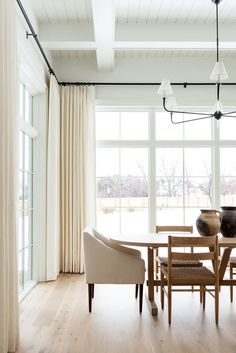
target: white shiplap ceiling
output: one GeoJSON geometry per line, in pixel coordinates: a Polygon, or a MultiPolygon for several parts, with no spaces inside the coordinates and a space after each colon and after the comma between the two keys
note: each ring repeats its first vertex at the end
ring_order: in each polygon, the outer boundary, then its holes
{"type": "Polygon", "coordinates": [[[48,23],[52,23],[75,22],[79,23],[83,22],[92,23],[92,17],[91,0],[31,0],[33,10],[39,22],[48,23]]]}
{"type": "MultiPolygon", "coordinates": [[[[200,23],[213,22],[215,19],[215,13],[212,11],[213,5],[210,0],[117,0],[116,7],[116,21],[127,23],[133,22],[140,23],[157,23],[161,22],[166,23],[200,23]]],[[[235,23],[236,9],[236,5],[235,0],[225,0],[220,5],[221,21],[222,23],[227,22],[235,23]]]]}
{"type": "MultiPolygon", "coordinates": [[[[214,22],[215,18],[214,6],[210,0],[124,0],[115,0],[115,18],[117,23],[192,23],[210,23],[214,22]]],[[[93,19],[91,0],[31,0],[32,7],[39,22],[50,23],[73,22],[80,22],[92,23],[93,19]]],[[[236,0],[225,0],[220,3],[220,23],[236,23],[236,0]]],[[[108,3],[113,0],[107,0],[108,3]]]]}
{"type": "MultiPolygon", "coordinates": [[[[54,58],[64,60],[68,58],[75,58],[80,60],[97,57],[97,67],[99,71],[114,71],[115,58],[138,58],[195,56],[200,57],[215,57],[215,6],[211,0],[75,0],[30,0],[30,5],[39,24],[39,31],[38,35],[44,48],[49,50],[54,58]]],[[[220,30],[221,46],[224,51],[223,55],[227,57],[236,57],[236,0],[222,0],[219,6],[220,17],[220,30]]]]}

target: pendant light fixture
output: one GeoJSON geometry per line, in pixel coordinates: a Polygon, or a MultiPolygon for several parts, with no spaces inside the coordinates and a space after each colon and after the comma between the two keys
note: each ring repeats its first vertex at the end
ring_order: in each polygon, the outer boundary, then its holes
{"type": "Polygon", "coordinates": [[[213,112],[208,114],[206,113],[181,111],[177,110],[176,105],[175,99],[173,95],[173,90],[170,83],[169,79],[163,79],[160,86],[158,90],[158,95],[162,95],[163,106],[164,110],[170,113],[171,117],[171,122],[174,124],[178,124],[192,121],[205,119],[214,117],[217,121],[223,116],[236,118],[236,111],[228,112],[223,112],[222,105],[220,101],[220,91],[221,85],[224,80],[228,79],[228,75],[224,63],[220,61],[219,52],[219,15],[218,6],[221,0],[212,0],[216,7],[216,62],[214,66],[211,74],[210,79],[216,83],[216,103],[213,112]],[[178,114],[192,115],[196,116],[186,120],[173,120],[173,115],[179,115],[178,114]]]}

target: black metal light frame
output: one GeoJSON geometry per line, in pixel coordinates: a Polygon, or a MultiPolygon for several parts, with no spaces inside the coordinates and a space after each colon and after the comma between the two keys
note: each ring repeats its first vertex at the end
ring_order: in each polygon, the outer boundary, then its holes
{"type": "MultiPolygon", "coordinates": [[[[221,117],[229,117],[236,118],[236,115],[232,115],[236,113],[236,111],[232,111],[230,112],[224,113],[217,109],[214,113],[210,114],[209,114],[198,112],[180,111],[176,110],[168,109],[166,105],[166,97],[163,97],[163,106],[164,110],[171,114],[171,122],[174,124],[179,124],[194,121],[201,120],[214,117],[217,120],[221,119],[221,117]],[[182,114],[188,115],[188,114],[193,115],[200,116],[195,118],[184,120],[178,121],[174,121],[173,118],[173,114],[182,114]]],[[[216,52],[217,62],[219,62],[219,13],[218,6],[221,1],[222,0],[212,0],[212,1],[216,6],[216,52]]],[[[217,101],[219,101],[220,95],[220,89],[221,83],[217,81],[216,85],[217,93],[217,101]]]]}

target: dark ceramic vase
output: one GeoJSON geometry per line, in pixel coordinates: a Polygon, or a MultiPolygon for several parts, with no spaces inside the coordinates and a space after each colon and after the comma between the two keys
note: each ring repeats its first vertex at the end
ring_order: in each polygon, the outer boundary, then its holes
{"type": "Polygon", "coordinates": [[[236,235],[236,207],[230,206],[225,206],[220,208],[222,209],[221,216],[221,228],[220,230],[223,236],[226,237],[235,237],[236,235]]]}
{"type": "Polygon", "coordinates": [[[211,236],[215,235],[219,233],[221,224],[220,219],[220,212],[215,210],[203,209],[202,209],[200,214],[196,221],[196,226],[198,231],[200,235],[205,236],[211,236]]]}

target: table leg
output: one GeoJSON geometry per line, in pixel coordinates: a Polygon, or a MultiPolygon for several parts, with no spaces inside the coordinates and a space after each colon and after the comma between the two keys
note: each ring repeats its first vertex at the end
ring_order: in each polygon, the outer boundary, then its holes
{"type": "Polygon", "coordinates": [[[154,300],[154,255],[153,257],[154,252],[153,248],[148,248],[148,299],[148,304],[152,315],[157,315],[158,311],[157,305],[156,304],[154,300]]]}
{"type": "Polygon", "coordinates": [[[232,249],[233,248],[225,248],[223,252],[223,254],[220,262],[219,269],[219,280],[223,280],[227,266],[230,256],[232,249]]]}

